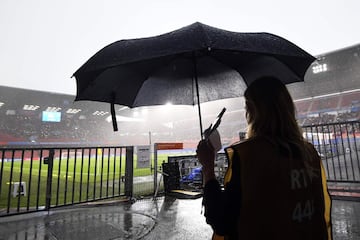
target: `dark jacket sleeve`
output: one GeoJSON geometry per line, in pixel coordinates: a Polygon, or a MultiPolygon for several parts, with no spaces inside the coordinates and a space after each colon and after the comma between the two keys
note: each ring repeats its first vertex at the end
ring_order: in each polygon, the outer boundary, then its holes
{"type": "Polygon", "coordinates": [[[213,231],[219,235],[226,235],[226,226],[224,221],[225,217],[225,192],[221,188],[220,183],[214,179],[207,182],[204,188],[203,203],[205,211],[206,222],[212,227],[213,231]]]}
{"type": "Polygon", "coordinates": [[[237,225],[236,227],[238,216],[239,218],[241,204],[240,187],[240,169],[238,156],[235,152],[232,162],[232,176],[230,181],[226,184],[226,188],[224,191],[221,187],[218,181],[214,179],[207,182],[204,188],[203,203],[204,204],[206,221],[212,228],[215,233],[219,235],[236,236],[237,232],[237,225]]]}

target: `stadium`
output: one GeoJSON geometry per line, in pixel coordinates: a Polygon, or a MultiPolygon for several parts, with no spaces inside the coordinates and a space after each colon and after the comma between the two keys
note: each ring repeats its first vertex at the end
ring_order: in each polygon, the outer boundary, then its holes
{"type": "MultiPolygon", "coordinates": [[[[89,239],[99,235],[115,237],[124,235],[128,239],[142,239],[147,234],[156,238],[176,225],[174,221],[185,217],[190,224],[177,224],[176,228],[198,228],[201,224],[192,224],[186,216],[186,210],[195,211],[189,202],[174,202],[179,198],[193,199],[200,209],[200,202],[202,181],[201,172],[194,152],[200,137],[198,113],[196,106],[177,106],[173,105],[144,107],[131,109],[124,106],[115,106],[119,130],[113,131],[109,104],[89,101],[74,101],[75,96],[55,93],[0,86],[0,217],[16,217],[22,214],[48,211],[44,222],[37,222],[39,218],[31,218],[29,226],[23,226],[15,221],[9,229],[2,229],[3,236],[15,236],[9,239],[35,239],[39,236],[62,236],[66,239],[89,239]],[[181,148],[176,150],[157,148],[161,144],[180,144],[181,148]],[[139,148],[148,151],[144,167],[139,148]],[[171,216],[161,219],[160,212],[170,210],[171,216]],[[83,232],[83,225],[91,227],[83,232]],[[159,211],[158,202],[163,204],[159,211]],[[56,212],[54,208],[65,209],[56,212]],[[169,228],[167,224],[174,224],[169,228]]],[[[309,68],[304,82],[289,84],[288,88],[293,97],[297,112],[297,119],[307,139],[314,144],[321,157],[327,176],[329,190],[333,197],[355,203],[359,200],[360,166],[359,152],[360,140],[360,44],[319,56],[309,68]]],[[[208,126],[223,107],[227,108],[219,129],[223,147],[240,140],[246,130],[244,103],[242,98],[215,101],[202,104],[203,126],[208,126]]],[[[225,154],[220,152],[215,163],[216,176],[221,182],[227,167],[225,154]]],[[[335,223],[342,222],[341,216],[335,223]]],[[[344,233],[337,230],[339,236],[344,233]]],[[[196,229],[190,232],[200,232],[196,229]]]]}

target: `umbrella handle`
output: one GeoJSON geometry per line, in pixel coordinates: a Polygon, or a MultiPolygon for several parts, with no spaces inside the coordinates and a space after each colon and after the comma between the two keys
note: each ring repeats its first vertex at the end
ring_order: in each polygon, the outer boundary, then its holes
{"type": "Polygon", "coordinates": [[[112,120],[113,128],[114,132],[118,131],[117,120],[116,121],[115,107],[113,102],[112,101],[110,108],[112,120]]]}

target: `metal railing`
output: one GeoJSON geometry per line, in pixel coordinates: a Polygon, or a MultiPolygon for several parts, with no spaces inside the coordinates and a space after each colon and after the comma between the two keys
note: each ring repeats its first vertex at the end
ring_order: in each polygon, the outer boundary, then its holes
{"type": "MultiPolygon", "coordinates": [[[[134,170],[143,173],[144,169],[134,169],[134,147],[127,147],[116,146],[112,147],[50,147],[38,148],[34,147],[14,148],[0,148],[0,217],[30,212],[45,210],[52,208],[114,198],[121,197],[129,198],[150,195],[158,192],[159,188],[163,189],[160,176],[152,167],[146,170],[149,174],[136,174],[134,179],[134,170]]],[[[303,126],[304,136],[313,143],[322,158],[328,181],[338,183],[360,183],[360,121],[303,126]]],[[[160,162],[167,161],[165,154],[160,162]]]]}
{"type": "Polygon", "coordinates": [[[353,121],[351,122],[346,122],[326,124],[303,126],[304,137],[305,137],[311,142],[312,142],[322,158],[324,167],[327,174],[327,180],[331,182],[356,183],[360,183],[360,121],[353,121]]]}
{"type": "Polygon", "coordinates": [[[22,213],[43,210],[48,210],[55,207],[64,206],[118,197],[132,197],[133,183],[133,147],[85,147],[65,148],[22,148],[0,149],[0,216],[12,215],[22,213]]]}

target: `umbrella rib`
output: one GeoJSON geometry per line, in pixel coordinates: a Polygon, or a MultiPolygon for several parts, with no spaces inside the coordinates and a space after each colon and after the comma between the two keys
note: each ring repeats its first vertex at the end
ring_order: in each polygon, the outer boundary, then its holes
{"type": "MultiPolygon", "coordinates": [[[[246,51],[240,50],[242,51],[235,51],[238,53],[246,53],[250,54],[266,56],[276,59],[277,62],[283,65],[293,73],[301,79],[303,79],[306,72],[305,70],[303,73],[303,74],[298,73],[296,70],[294,70],[292,66],[285,61],[281,61],[281,59],[279,59],[279,56],[288,57],[299,59],[303,59],[306,60],[306,57],[292,56],[288,56],[283,54],[263,53],[259,54],[259,52],[250,51],[246,51]]],[[[220,58],[213,54],[210,56],[215,59],[219,62],[225,65],[229,65],[231,63],[225,62],[220,58]]],[[[234,52],[235,50],[222,49],[218,49],[214,48],[216,49],[211,49],[211,51],[219,51],[234,52]]],[[[233,65],[232,67],[238,71],[241,76],[241,72],[233,65]]],[[[314,56],[313,61],[317,59],[314,56]]]]}

